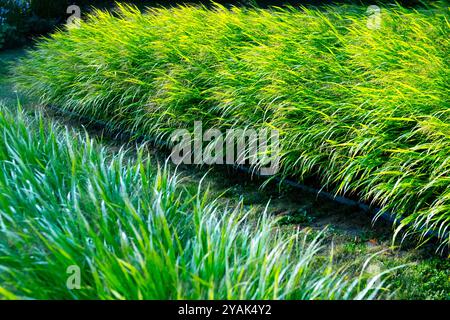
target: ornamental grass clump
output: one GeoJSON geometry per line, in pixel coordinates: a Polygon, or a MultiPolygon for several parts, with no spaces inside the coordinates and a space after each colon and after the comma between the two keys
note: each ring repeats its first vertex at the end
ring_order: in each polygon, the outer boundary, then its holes
{"type": "Polygon", "coordinates": [[[396,233],[417,234],[423,241],[430,232],[438,236],[442,244],[449,244],[450,198],[450,110],[448,102],[449,84],[449,9],[442,1],[431,8],[411,10],[398,6],[382,7],[379,26],[369,26],[365,8],[357,6],[332,6],[319,9],[295,8],[265,10],[261,9],[184,7],[169,9],[149,9],[145,14],[133,7],[119,5],[115,12],[95,11],[79,27],[60,31],[39,42],[17,70],[20,88],[52,105],[141,134],[166,139],[177,128],[192,128],[195,121],[202,121],[204,127],[224,129],[233,128],[276,129],[280,132],[281,146],[280,177],[294,177],[300,181],[315,178],[321,186],[338,194],[349,195],[395,214],[398,219],[396,233]]]}
{"type": "Polygon", "coordinates": [[[157,169],[145,155],[145,148],[114,151],[91,139],[87,135],[49,123],[39,114],[32,116],[0,106],[0,261],[0,298],[51,299],[373,299],[385,295],[385,272],[369,273],[362,270],[360,277],[335,268],[322,249],[320,233],[316,236],[302,232],[280,233],[276,221],[264,213],[256,222],[241,205],[225,207],[200,187],[193,190],[166,167],[157,169]]]}

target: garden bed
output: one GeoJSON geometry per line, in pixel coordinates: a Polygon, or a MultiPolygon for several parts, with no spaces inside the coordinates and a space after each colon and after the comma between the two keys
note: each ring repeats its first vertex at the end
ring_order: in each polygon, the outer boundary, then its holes
{"type": "Polygon", "coordinates": [[[319,176],[321,185],[338,194],[351,195],[394,213],[403,220],[396,229],[423,236],[429,231],[436,232],[444,245],[448,243],[450,147],[448,101],[448,10],[442,5],[430,9],[414,11],[400,7],[384,8],[380,28],[368,28],[365,10],[356,6],[331,7],[327,10],[301,9],[228,9],[218,6],[215,10],[187,7],[172,9],[151,9],[146,15],[132,7],[122,7],[114,14],[99,11],[89,17],[81,28],[57,33],[44,42],[23,61],[17,73],[21,88],[47,103],[125,129],[132,129],[140,134],[167,139],[174,130],[184,128],[192,130],[195,121],[201,121],[207,126],[221,129],[250,127],[260,129],[277,129],[281,136],[281,170],[278,177],[296,177],[300,182],[312,176],[319,176]]]}

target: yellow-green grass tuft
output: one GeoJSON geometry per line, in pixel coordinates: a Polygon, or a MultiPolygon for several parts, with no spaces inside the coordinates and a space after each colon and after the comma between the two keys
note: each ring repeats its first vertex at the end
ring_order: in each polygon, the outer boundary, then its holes
{"type": "Polygon", "coordinates": [[[449,8],[442,2],[429,9],[413,10],[398,6],[382,8],[380,28],[367,28],[366,8],[355,6],[337,6],[318,9],[294,8],[269,10],[234,8],[230,10],[217,6],[211,10],[200,7],[181,7],[173,9],[152,9],[144,14],[132,7],[120,6],[115,13],[96,11],[80,27],[58,32],[38,44],[17,70],[20,87],[49,104],[147,135],[164,138],[177,128],[192,128],[194,121],[203,121],[203,125],[222,129],[242,127],[278,129],[281,134],[281,177],[294,177],[299,180],[318,176],[321,185],[340,194],[351,195],[394,213],[401,219],[396,230],[418,235],[423,241],[430,230],[437,233],[443,245],[449,243],[450,199],[450,110],[448,101],[449,87],[449,8]]]}

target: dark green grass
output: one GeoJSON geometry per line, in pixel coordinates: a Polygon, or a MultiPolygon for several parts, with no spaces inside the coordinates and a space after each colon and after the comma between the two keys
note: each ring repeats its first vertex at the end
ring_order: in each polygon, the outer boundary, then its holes
{"type": "Polygon", "coordinates": [[[201,186],[193,192],[185,188],[176,173],[153,167],[141,147],[135,155],[123,150],[113,152],[99,145],[86,135],[48,124],[41,115],[25,116],[21,111],[15,112],[0,106],[0,113],[0,281],[0,298],[62,299],[366,299],[375,298],[384,292],[382,273],[371,275],[362,272],[360,277],[352,277],[343,270],[334,269],[331,260],[319,265],[314,261],[321,248],[320,237],[309,237],[307,233],[291,232],[286,234],[277,232],[275,221],[264,214],[256,221],[248,221],[249,212],[242,209],[242,204],[235,207],[220,206],[201,186]],[[66,287],[71,274],[70,266],[78,266],[81,272],[80,289],[66,287]]]}
{"type": "Polygon", "coordinates": [[[1,102],[7,105],[11,105],[15,107],[17,104],[17,98],[20,97],[22,102],[26,103],[28,100],[24,96],[17,92],[15,90],[13,82],[11,81],[12,75],[12,68],[20,57],[24,57],[26,51],[22,50],[9,50],[1,52],[0,57],[0,102],[1,102]]]}

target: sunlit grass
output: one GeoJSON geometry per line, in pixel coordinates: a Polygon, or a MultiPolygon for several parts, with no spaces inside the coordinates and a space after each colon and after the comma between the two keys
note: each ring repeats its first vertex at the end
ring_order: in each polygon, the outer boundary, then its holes
{"type": "Polygon", "coordinates": [[[340,194],[352,195],[396,214],[402,219],[398,229],[424,237],[428,231],[434,230],[444,244],[449,242],[448,232],[450,216],[450,118],[448,98],[449,88],[449,9],[442,3],[428,9],[412,10],[394,6],[382,9],[381,28],[374,30],[367,28],[366,8],[355,6],[329,7],[324,10],[302,9],[264,10],[235,8],[228,10],[218,6],[213,10],[190,7],[171,9],[151,9],[146,15],[131,7],[121,7],[115,14],[98,11],[87,19],[81,28],[58,32],[49,39],[41,41],[17,71],[21,88],[50,104],[147,135],[165,137],[176,128],[193,126],[194,121],[202,120],[205,126],[223,128],[236,127],[277,128],[282,136],[281,169],[280,176],[298,178],[318,177],[322,185],[340,194]]]}

